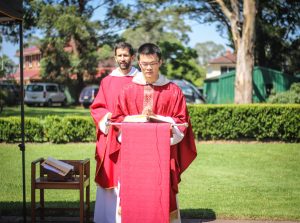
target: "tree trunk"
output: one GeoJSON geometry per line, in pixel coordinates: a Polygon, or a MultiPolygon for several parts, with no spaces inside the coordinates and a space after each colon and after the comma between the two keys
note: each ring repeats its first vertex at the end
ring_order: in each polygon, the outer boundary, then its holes
{"type": "Polygon", "coordinates": [[[245,0],[244,5],[243,16],[244,18],[242,30],[242,35],[239,41],[240,41],[237,50],[236,78],[235,81],[235,97],[234,102],[237,104],[243,104],[252,103],[252,98],[253,86],[252,81],[254,62],[254,55],[255,21],[256,9],[255,5],[255,1],[249,1],[245,0]]]}
{"type": "Polygon", "coordinates": [[[79,99],[80,93],[84,86],[84,83],[83,74],[77,73],[77,84],[76,88],[77,90],[75,94],[76,100],[75,98],[77,104],[78,102],[79,104],[79,99]]]}
{"type": "Polygon", "coordinates": [[[237,53],[236,71],[235,84],[235,95],[234,102],[237,104],[241,104],[252,103],[252,93],[253,89],[252,82],[252,76],[254,63],[253,54],[249,53],[249,45],[241,40],[241,43],[237,53]]]}
{"type": "MultiPolygon", "coordinates": [[[[75,102],[78,103],[79,103],[79,97],[80,93],[84,86],[84,84],[83,73],[77,70],[75,73],[76,73],[77,81],[75,95],[75,102]]],[[[78,45],[74,36],[72,35],[70,39],[70,44],[72,48],[73,54],[78,58],[80,55],[78,49],[78,45]]]]}
{"type": "Polygon", "coordinates": [[[234,102],[237,104],[241,104],[252,103],[252,75],[254,63],[254,50],[255,26],[256,6],[254,0],[244,0],[243,5],[243,16],[239,9],[239,0],[230,0],[231,7],[229,9],[223,0],[215,0],[220,6],[224,14],[230,22],[231,27],[231,31],[233,40],[237,54],[236,70],[235,87],[235,95],[234,102]]]}

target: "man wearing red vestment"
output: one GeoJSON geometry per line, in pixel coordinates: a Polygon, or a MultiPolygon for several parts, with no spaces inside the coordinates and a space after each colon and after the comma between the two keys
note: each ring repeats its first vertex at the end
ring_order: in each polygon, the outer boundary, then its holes
{"type": "MultiPolygon", "coordinates": [[[[185,99],[181,90],[178,86],[171,82],[164,76],[159,73],[159,69],[162,63],[161,52],[157,45],[150,43],[145,43],[138,50],[138,60],[142,73],[138,73],[132,80],[133,83],[124,86],[118,98],[117,104],[110,121],[117,122],[122,122],[126,116],[145,114],[143,115],[156,115],[168,122],[179,124],[188,123],[188,127],[180,126],[173,126],[170,141],[170,211],[170,222],[180,222],[180,217],[178,205],[176,198],[178,191],[178,184],[180,181],[180,176],[185,169],[190,165],[197,155],[194,138],[186,105],[185,99]]],[[[113,148],[110,152],[110,156],[114,156],[120,152],[120,146],[113,148]]],[[[119,131],[119,141],[121,141],[122,135],[119,131]]],[[[121,187],[122,189],[122,180],[121,187]]]]}
{"type": "Polygon", "coordinates": [[[99,91],[93,103],[90,107],[91,113],[96,126],[96,131],[97,137],[95,157],[96,161],[96,168],[95,181],[97,184],[97,190],[94,214],[94,222],[109,223],[115,223],[117,214],[117,195],[118,191],[116,183],[114,170],[115,166],[114,162],[109,157],[110,146],[113,146],[114,142],[113,141],[114,137],[111,136],[112,131],[109,131],[106,123],[110,118],[116,103],[117,97],[122,87],[132,81],[132,77],[139,71],[131,65],[134,59],[134,51],[131,45],[125,42],[121,42],[116,45],[114,50],[115,54],[115,60],[118,65],[118,68],[114,69],[109,75],[102,80],[99,89],[99,91]]]}

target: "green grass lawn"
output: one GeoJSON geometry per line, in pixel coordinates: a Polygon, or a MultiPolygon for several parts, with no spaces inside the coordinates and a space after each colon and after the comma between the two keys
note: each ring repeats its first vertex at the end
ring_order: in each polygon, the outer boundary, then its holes
{"type": "MultiPolygon", "coordinates": [[[[32,107],[24,106],[25,116],[26,117],[44,117],[48,115],[68,116],[69,115],[90,116],[90,110],[88,109],[84,109],[83,107],[77,106],[61,107],[57,106],[49,107],[32,107]]],[[[20,116],[21,112],[21,110],[20,106],[14,106],[10,107],[4,107],[3,111],[0,113],[0,117],[16,116],[20,116]]]]}
{"type": "MultiPolygon", "coordinates": [[[[214,143],[210,144],[200,143],[198,147],[198,156],[187,171],[183,174],[180,188],[179,201],[182,217],[187,218],[219,218],[242,219],[268,219],[291,220],[300,220],[300,155],[299,144],[267,143],[214,143]]],[[[16,144],[0,144],[0,155],[1,159],[0,168],[1,185],[0,196],[0,209],[3,215],[21,214],[22,206],[22,188],[21,153],[16,144]]],[[[94,175],[95,170],[94,153],[95,143],[61,144],[46,144],[26,144],[26,197],[28,209],[30,209],[30,162],[40,157],[52,156],[59,159],[78,159],[91,158],[91,174],[94,175]]],[[[46,192],[47,206],[75,206],[79,198],[78,192],[72,191],[51,190],[46,192]]],[[[96,187],[92,180],[91,192],[92,210],[94,204],[96,187]]]]}

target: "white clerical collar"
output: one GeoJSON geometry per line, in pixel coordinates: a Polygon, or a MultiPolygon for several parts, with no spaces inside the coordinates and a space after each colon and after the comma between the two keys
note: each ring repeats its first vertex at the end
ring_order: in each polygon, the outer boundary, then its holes
{"type": "Polygon", "coordinates": [[[138,69],[134,68],[136,67],[131,67],[131,69],[129,73],[127,74],[126,75],[122,73],[119,69],[119,68],[114,69],[109,75],[112,76],[120,77],[129,76],[133,76],[137,74],[139,72],[138,69]]]}
{"type": "MultiPolygon", "coordinates": [[[[145,78],[142,72],[138,72],[133,78],[132,81],[133,82],[140,85],[146,85],[149,83],[147,83],[145,78]]],[[[152,82],[152,85],[157,86],[163,86],[169,83],[171,81],[164,76],[160,74],[159,75],[158,81],[157,79],[153,84],[152,82]]]]}

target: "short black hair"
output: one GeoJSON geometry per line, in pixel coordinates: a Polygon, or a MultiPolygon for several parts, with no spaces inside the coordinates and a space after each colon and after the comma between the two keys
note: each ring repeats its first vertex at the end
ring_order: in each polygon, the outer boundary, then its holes
{"type": "Polygon", "coordinates": [[[117,49],[127,49],[125,48],[129,49],[129,52],[132,57],[135,53],[133,48],[132,45],[126,42],[118,42],[115,46],[114,51],[116,56],[116,53],[117,49]]]}
{"type": "Polygon", "coordinates": [[[146,44],[142,44],[139,48],[138,50],[138,54],[137,56],[138,60],[140,59],[140,55],[143,54],[145,55],[156,54],[160,61],[162,58],[162,53],[159,47],[156,45],[152,43],[144,43],[146,44]]]}

